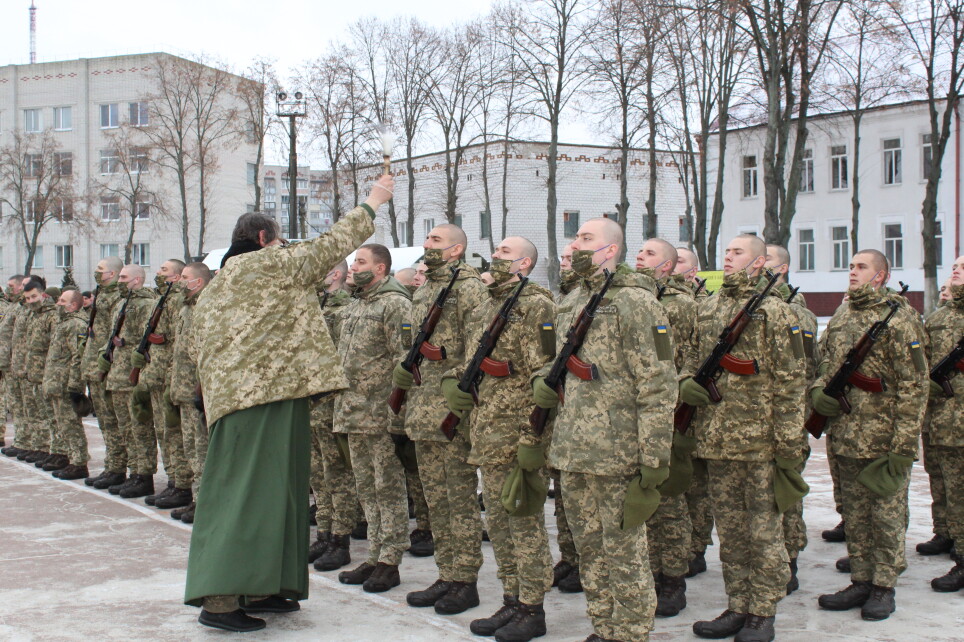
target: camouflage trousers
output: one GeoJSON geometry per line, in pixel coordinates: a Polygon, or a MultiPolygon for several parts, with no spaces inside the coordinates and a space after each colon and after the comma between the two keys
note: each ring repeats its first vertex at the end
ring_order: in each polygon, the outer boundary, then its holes
{"type": "Polygon", "coordinates": [[[1,372],[0,373],[0,378],[4,379],[0,383],[0,419],[3,419],[0,423],[3,427],[0,431],[0,444],[4,444],[5,432],[5,428],[8,410],[11,410],[6,389],[6,374],[1,372]]]}
{"type": "Polygon", "coordinates": [[[429,510],[435,547],[435,560],[439,573],[439,578],[445,581],[476,582],[482,562],[481,544],[482,522],[477,498],[478,478],[475,466],[466,463],[469,452],[469,444],[461,432],[452,442],[416,441],[416,453],[425,497],[429,510]]]}
{"type": "MultiPolygon", "coordinates": [[[[937,456],[937,466],[944,481],[944,486],[946,501],[946,520],[947,536],[958,542],[964,542],[964,447],[932,446],[934,452],[937,456]]],[[[957,550],[961,551],[960,545],[957,550]]]]}
{"type": "Polygon", "coordinates": [[[949,537],[947,518],[947,496],[945,478],[943,474],[943,468],[940,461],[942,454],[949,449],[933,446],[930,442],[930,435],[927,431],[922,436],[922,457],[924,469],[928,477],[932,501],[931,506],[931,511],[933,530],[935,534],[949,537]]]}
{"type": "Polygon", "coordinates": [[[124,433],[129,455],[128,464],[131,474],[154,475],[157,471],[157,443],[153,423],[136,421],[130,413],[131,390],[116,390],[111,392],[111,397],[119,425],[124,433]]]}
{"type": "Polygon", "coordinates": [[[406,485],[409,498],[412,500],[413,508],[417,529],[431,531],[431,524],[429,516],[428,507],[425,497],[420,475],[417,470],[413,471],[405,470],[406,485]]]}
{"type": "Polygon", "coordinates": [[[199,489],[207,453],[208,439],[207,425],[203,415],[190,403],[179,407],[181,419],[181,433],[183,441],[184,458],[189,462],[192,472],[192,482],[191,486],[193,494],[196,498],[199,489]]]}
{"type": "Polygon", "coordinates": [[[14,427],[14,439],[13,444],[18,448],[27,448],[23,442],[24,434],[22,431],[25,426],[25,420],[21,400],[19,383],[16,378],[11,375],[8,370],[3,373],[3,391],[7,401],[7,406],[13,419],[14,427]]]}
{"type": "Polygon", "coordinates": [[[781,517],[777,511],[773,487],[775,467],[772,462],[757,462],[708,460],[709,491],[717,530],[720,541],[720,556],[728,601],[728,608],[737,612],[767,617],[775,615],[778,602],[786,595],[786,585],[790,579],[789,560],[785,546],[781,517]]]}
{"type": "Polygon", "coordinates": [[[607,639],[646,641],[653,627],[656,602],[655,584],[650,570],[645,525],[629,530],[620,529],[624,496],[633,476],[602,476],[562,471],[561,480],[566,499],[566,508],[580,561],[580,578],[585,591],[588,615],[597,636],[607,639]]]}
{"type": "Polygon", "coordinates": [[[689,513],[692,527],[690,542],[692,552],[699,554],[705,553],[706,548],[713,544],[712,533],[714,523],[712,505],[709,494],[709,485],[707,467],[707,460],[694,458],[693,463],[694,472],[689,489],[684,493],[689,513]]]}
{"type": "Polygon", "coordinates": [[[65,454],[59,439],[52,439],[52,435],[56,432],[52,409],[47,398],[43,393],[41,384],[27,381],[23,381],[21,387],[29,435],[26,439],[29,449],[48,453],[55,452],[51,449],[57,447],[57,454],[65,454]]]}
{"type": "Polygon", "coordinates": [[[379,562],[391,565],[399,565],[405,552],[409,546],[407,498],[404,470],[395,452],[394,444],[388,432],[376,434],[348,434],[350,454],[358,498],[363,509],[368,526],[369,556],[367,562],[373,565],[379,562]]]}
{"type": "Polygon", "coordinates": [[[550,469],[550,476],[553,481],[553,486],[555,490],[554,505],[554,513],[557,529],[557,543],[560,550],[562,560],[574,566],[579,566],[579,558],[568,521],[564,504],[561,483],[561,473],[555,469],[550,469]]]}
{"type": "Polygon", "coordinates": [[[316,519],[319,532],[329,531],[334,535],[346,535],[350,533],[361,513],[357,498],[355,481],[351,470],[343,460],[336,443],[332,428],[333,399],[326,399],[311,409],[311,427],[314,455],[320,460],[323,484],[321,490],[315,486],[316,475],[311,476],[311,487],[315,496],[317,507],[316,519]]]}
{"type": "MultiPolygon", "coordinates": [[[[553,578],[552,568],[553,564],[545,524],[545,515],[541,509],[537,515],[526,517],[512,517],[507,514],[500,501],[502,488],[506,478],[515,466],[515,461],[505,464],[482,464],[481,469],[487,528],[494,552],[497,565],[497,575],[502,583],[504,594],[518,596],[522,603],[530,605],[542,604],[545,594],[551,590],[553,578]]],[[[547,471],[542,469],[543,476],[547,478],[547,471]]]]}
{"type": "MultiPolygon", "coordinates": [[[[784,536],[784,544],[790,559],[796,559],[799,555],[806,547],[808,542],[806,529],[806,525],[803,514],[803,500],[800,500],[782,514],[782,524],[784,536]]],[[[805,461],[796,470],[802,474],[806,465],[805,461]]]]}
{"type": "Polygon", "coordinates": [[[164,390],[151,388],[150,392],[155,434],[160,442],[165,471],[169,479],[173,480],[176,488],[181,489],[191,488],[193,484],[193,472],[190,459],[186,457],[182,432],[183,424],[175,427],[167,427],[165,419],[165,410],[167,406],[164,400],[164,390]]]}
{"type": "Polygon", "coordinates": [[[847,531],[847,548],[851,563],[851,581],[869,581],[876,585],[884,587],[895,587],[899,576],[907,567],[904,553],[908,511],[908,493],[909,481],[891,497],[883,498],[866,488],[856,478],[863,468],[872,463],[875,459],[856,459],[838,455],[843,513],[847,531]]]}
{"type": "Polygon", "coordinates": [[[669,577],[682,577],[686,575],[689,561],[692,556],[691,547],[692,526],[685,494],[674,497],[661,497],[657,510],[646,524],[648,537],[648,549],[652,574],[662,573],[669,577]]]}
{"type": "Polygon", "coordinates": [[[832,444],[832,435],[828,433],[825,437],[825,445],[829,471],[831,476],[835,509],[838,514],[843,518],[843,511],[840,480],[839,463],[836,455],[834,454],[832,444]]]}
{"type": "Polygon", "coordinates": [[[115,473],[126,472],[128,464],[128,457],[126,436],[121,428],[115,411],[111,393],[106,390],[104,383],[98,380],[88,380],[87,383],[94,409],[103,438],[105,446],[105,456],[104,467],[106,471],[115,473]]]}
{"type": "Polygon", "coordinates": [[[52,395],[48,397],[54,413],[58,433],[64,443],[65,453],[69,459],[69,464],[81,466],[86,464],[89,460],[88,444],[83,424],[81,418],[77,416],[69,399],[66,395],[52,395]]]}

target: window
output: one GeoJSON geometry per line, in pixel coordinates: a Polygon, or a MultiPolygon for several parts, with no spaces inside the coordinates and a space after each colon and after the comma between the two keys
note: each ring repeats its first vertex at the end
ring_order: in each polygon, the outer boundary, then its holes
{"type": "Polygon", "coordinates": [[[58,221],[63,222],[68,222],[73,221],[74,216],[73,207],[73,202],[66,199],[60,199],[54,209],[54,214],[58,221]]]}
{"type": "Polygon", "coordinates": [[[831,189],[836,190],[846,190],[849,186],[849,179],[847,149],[846,145],[831,146],[831,189]]]}
{"type": "Polygon", "coordinates": [[[277,190],[277,185],[276,180],[272,178],[273,179],[264,179],[264,191],[266,195],[271,195],[276,194],[277,190]]]}
{"type": "Polygon", "coordinates": [[[150,203],[146,202],[137,202],[136,205],[135,220],[147,220],[150,218],[150,214],[151,208],[150,203]]]}
{"type": "Polygon", "coordinates": [[[850,242],[848,230],[847,226],[834,226],[831,231],[833,247],[833,269],[838,270],[844,270],[849,269],[849,262],[851,254],[849,246],[850,242]]]}
{"type": "Polygon", "coordinates": [[[105,104],[100,106],[100,125],[102,129],[118,127],[119,111],[118,104],[105,104]]]}
{"type": "Polygon", "coordinates": [[[247,185],[255,185],[257,177],[257,166],[253,163],[247,163],[246,167],[247,185]]]}
{"type": "Polygon", "coordinates": [[[264,204],[264,209],[267,211],[274,211],[276,208],[276,202],[272,201],[265,201],[264,204]]]}
{"type": "Polygon", "coordinates": [[[742,160],[743,182],[743,198],[751,198],[758,196],[758,187],[757,180],[758,176],[757,159],[754,154],[749,156],[744,156],[742,160]]]}
{"type": "MultiPolygon", "coordinates": [[[[680,243],[690,243],[692,240],[692,221],[690,217],[682,216],[679,219],[679,227],[678,238],[680,243]]],[[[611,217],[615,220],[615,216],[611,217]]]]}
{"type": "Polygon", "coordinates": [[[36,178],[41,176],[42,172],[42,156],[38,154],[24,154],[24,169],[26,177],[31,178],[36,178]]]}
{"type": "Polygon", "coordinates": [[[435,226],[435,219],[426,219],[423,221],[424,229],[424,237],[428,237],[432,230],[435,226]]]}
{"type": "Polygon", "coordinates": [[[281,197],[281,204],[283,209],[287,210],[290,200],[288,194],[282,194],[281,197]]]}
{"type": "Polygon", "coordinates": [[[579,211],[564,211],[563,215],[564,231],[564,237],[569,238],[575,238],[579,228],[579,211]]]}
{"type": "Polygon", "coordinates": [[[884,185],[897,185],[902,183],[902,159],[901,138],[885,139],[883,142],[884,156],[883,160],[884,180],[884,185]]]}
{"type": "Polygon", "coordinates": [[[55,172],[60,176],[68,176],[72,175],[72,152],[56,152],[54,156],[55,168],[55,172]]]}
{"type": "Polygon", "coordinates": [[[35,248],[35,252],[33,257],[33,261],[31,267],[33,269],[43,269],[43,247],[38,244],[35,248]]]}
{"type": "Polygon", "coordinates": [[[35,224],[38,218],[43,218],[43,212],[37,206],[37,201],[32,199],[24,202],[24,211],[23,213],[24,221],[29,224],[35,224]]]}
{"type": "Polygon", "coordinates": [[[902,268],[903,258],[903,253],[902,224],[884,224],[884,233],[885,255],[889,262],[892,269],[898,269],[902,268]]]}
{"type": "Polygon", "coordinates": [[[70,245],[57,245],[55,248],[55,267],[60,268],[69,268],[73,267],[72,246],[70,245]]]}
{"type": "Polygon", "coordinates": [[[814,190],[814,170],[813,149],[805,149],[802,154],[802,164],[800,178],[800,184],[799,189],[801,193],[812,193],[814,190]]]}
{"type": "Polygon", "coordinates": [[[411,245],[411,241],[408,237],[408,231],[407,224],[403,222],[397,222],[397,234],[399,241],[400,246],[407,247],[411,245]]]}
{"type": "Polygon", "coordinates": [[[58,131],[68,131],[72,129],[72,107],[56,107],[53,109],[54,123],[54,129],[58,131]]]}
{"type": "Polygon", "coordinates": [[[301,178],[297,179],[297,189],[300,190],[307,189],[308,187],[308,183],[307,179],[299,179],[301,178]]]}
{"type": "Polygon", "coordinates": [[[104,221],[116,221],[120,220],[120,207],[118,198],[114,197],[102,197],[100,202],[101,218],[104,221]]]}
{"type": "Polygon", "coordinates": [[[491,216],[489,210],[484,210],[479,212],[480,220],[480,239],[487,239],[491,237],[491,216]]]}
{"type": "Polygon", "coordinates": [[[150,250],[149,243],[134,243],[131,247],[131,263],[142,266],[150,266],[150,250]]]}
{"type": "Polygon", "coordinates": [[[40,109],[24,109],[24,130],[28,133],[36,133],[42,131],[42,113],[40,109]]]}
{"type": "Polygon", "coordinates": [[[100,244],[100,259],[111,257],[115,257],[119,256],[119,244],[100,244]]]}
{"type": "Polygon", "coordinates": [[[798,234],[799,260],[799,271],[814,271],[815,255],[814,229],[799,229],[798,234]]]}
{"type": "Polygon", "coordinates": [[[935,220],[935,229],[934,240],[936,259],[936,267],[942,267],[943,263],[942,259],[943,249],[943,239],[942,224],[940,220],[935,220]]]}
{"type": "Polygon", "coordinates": [[[132,126],[146,126],[149,124],[148,107],[148,103],[144,102],[133,102],[129,104],[129,121],[132,126]]]}
{"type": "Polygon", "coordinates": [[[100,150],[100,170],[101,174],[113,174],[117,172],[119,168],[120,162],[119,156],[117,150],[114,149],[100,150]]]}
{"type": "Polygon", "coordinates": [[[129,168],[131,173],[148,173],[149,169],[149,157],[146,149],[140,148],[131,148],[129,151],[129,168]]]}
{"type": "Polygon", "coordinates": [[[924,134],[921,136],[922,142],[922,177],[926,182],[930,177],[931,169],[931,165],[933,157],[933,151],[932,138],[931,134],[924,134]]]}

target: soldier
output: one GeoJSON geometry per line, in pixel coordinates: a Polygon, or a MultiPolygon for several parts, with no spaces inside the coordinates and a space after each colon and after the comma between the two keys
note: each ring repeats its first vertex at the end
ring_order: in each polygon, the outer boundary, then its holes
{"type": "Polygon", "coordinates": [[[65,445],[54,421],[53,410],[42,389],[46,358],[52,335],[58,317],[54,302],[46,295],[43,283],[38,281],[28,281],[24,287],[24,301],[32,313],[24,334],[25,345],[23,370],[25,374],[24,397],[27,415],[31,425],[31,441],[33,450],[45,454],[33,462],[36,466],[49,471],[61,469],[67,465],[65,445]]]}
{"type": "Polygon", "coordinates": [[[81,419],[76,409],[82,409],[87,403],[84,393],[84,383],[81,373],[81,361],[87,338],[87,315],[82,308],[83,296],[78,290],[69,289],[62,293],[57,302],[60,319],[54,330],[46,358],[43,383],[43,391],[52,407],[58,433],[65,446],[68,465],[53,472],[54,477],[67,480],[87,478],[89,474],[87,464],[89,457],[88,444],[81,419]]]}
{"type": "Polygon", "coordinates": [[[733,357],[755,362],[756,374],[737,374],[725,369],[716,384],[723,400],[711,406],[708,391],[690,377],[713,348],[721,332],[755,292],[766,258],[766,245],[755,235],[741,235],[732,240],[725,250],[723,287],[698,307],[697,346],[681,377],[680,400],[696,408],[702,420],[694,425],[698,457],[707,460],[708,487],[720,543],[719,547],[729,608],[712,621],[697,621],[692,628],[699,637],[717,638],[736,634],[737,641],[773,640],[777,604],[785,595],[790,575],[781,519],[775,502],[774,475],[793,476],[802,482],[795,470],[802,462],[805,445],[801,432],[805,368],[802,345],[795,342],[799,332],[793,313],[776,295],[766,297],[754,315],[754,319],[731,352],[733,357]]]}
{"type": "Polygon", "coordinates": [[[143,497],[154,493],[153,475],[157,472],[157,441],[150,418],[136,415],[136,408],[131,409],[137,393],[139,403],[145,403],[146,389],[132,386],[129,379],[131,368],[130,356],[139,342],[152,312],[157,296],[155,291],[143,287],[146,272],[140,265],[128,264],[123,267],[118,278],[120,298],[115,305],[111,328],[116,327],[117,319],[127,299],[126,316],[115,344],[112,361],[107,361],[103,354],[112,338],[109,334],[101,339],[100,354],[97,358],[97,368],[107,375],[105,382],[111,397],[120,428],[125,434],[128,447],[130,475],[126,482],[108,487],[109,492],[125,498],[143,497]]]}
{"type": "Polygon", "coordinates": [[[442,288],[451,280],[451,268],[461,270],[432,336],[432,344],[445,349],[445,358],[440,361],[426,359],[421,366],[422,385],[414,387],[412,374],[399,363],[393,371],[393,383],[397,387],[408,391],[405,431],[415,441],[418,464],[433,531],[438,578],[428,589],[409,593],[406,598],[409,605],[416,607],[434,606],[437,613],[451,615],[478,606],[477,575],[482,562],[481,545],[482,524],[476,492],[478,480],[475,466],[467,462],[471,445],[462,431],[450,443],[440,430],[440,424],[449,411],[439,390],[443,373],[464,360],[466,348],[471,348],[469,337],[470,317],[489,297],[476,271],[462,260],[467,247],[465,233],[456,225],[444,224],[432,228],[423,245],[427,281],[415,291],[412,315],[413,327],[418,327],[442,288]]]}
{"type": "Polygon", "coordinates": [[[886,331],[882,333],[858,372],[866,377],[879,378],[883,391],[866,391],[855,385],[847,393],[851,414],[842,414],[839,402],[822,391],[851,348],[872,325],[889,314],[893,298],[885,288],[890,271],[886,257],[875,249],[856,253],[850,263],[848,300],[837,310],[821,338],[821,361],[818,377],[809,389],[815,412],[830,418],[827,427],[833,438],[830,444],[838,463],[852,584],[838,593],[821,595],[817,603],[826,610],[848,610],[859,606],[864,620],[884,620],[895,610],[895,589],[897,578],[907,567],[903,554],[907,523],[907,492],[910,470],[916,455],[927,398],[927,364],[921,340],[923,332],[918,315],[910,306],[899,306],[886,331]]]}
{"type": "Polygon", "coordinates": [[[16,432],[16,441],[23,444],[23,449],[17,455],[18,460],[34,463],[50,454],[34,450],[33,445],[36,430],[31,410],[26,372],[26,357],[27,337],[34,314],[31,307],[27,305],[24,289],[28,284],[34,282],[43,287],[42,277],[33,275],[25,277],[21,280],[21,291],[22,309],[14,321],[11,340],[10,372],[17,404],[21,411],[21,425],[16,432]]]}
{"type": "Polygon", "coordinates": [[[9,457],[16,457],[25,451],[21,433],[24,426],[23,410],[20,402],[19,385],[16,378],[12,376],[11,367],[12,342],[15,323],[18,317],[26,311],[22,301],[23,275],[17,274],[8,279],[5,294],[7,303],[0,321],[0,374],[3,380],[3,389],[0,393],[4,395],[5,405],[13,419],[15,429],[13,445],[3,448],[2,453],[9,457]]]}
{"type": "MultiPolygon", "coordinates": [[[[0,452],[6,454],[5,430],[8,406],[7,396],[5,390],[5,384],[2,380],[2,371],[0,371],[0,418],[2,418],[4,427],[0,432],[0,452]]],[[[13,313],[15,308],[11,307],[17,304],[13,299],[13,294],[9,286],[6,292],[0,293],[0,326],[8,312],[13,313]]],[[[2,331],[0,331],[0,342],[3,341],[2,331]]],[[[0,350],[5,350],[1,346],[0,350]]]]}
{"type": "MultiPolygon", "coordinates": [[[[653,578],[649,568],[645,522],[655,510],[659,499],[655,489],[668,475],[676,381],[672,344],[666,315],[645,282],[627,266],[621,266],[580,347],[578,358],[598,368],[598,380],[587,381],[570,374],[565,381],[565,404],[559,406],[559,391],[549,388],[541,376],[533,378],[533,399],[541,408],[559,408],[549,455],[551,465],[560,470],[567,514],[579,553],[581,577],[587,600],[587,609],[596,637],[609,640],[647,640],[652,629],[656,600],[653,578]]],[[[623,248],[622,230],[614,220],[598,217],[582,224],[573,243],[572,268],[582,281],[558,306],[556,326],[564,331],[570,327],[593,292],[603,284],[603,269],[617,270],[616,261],[623,248]]],[[[557,348],[565,335],[558,333],[557,348]]]]}
{"type": "Polygon", "coordinates": [[[413,267],[399,269],[394,275],[399,284],[400,284],[408,290],[410,294],[414,294],[414,292],[417,287],[413,283],[417,273],[416,269],[413,267]]]}
{"type": "Polygon", "coordinates": [[[348,273],[347,284],[354,289],[354,301],[345,307],[337,348],[350,386],[335,399],[334,428],[336,439],[347,439],[357,492],[368,524],[369,558],[355,569],[340,573],[339,580],[342,584],[362,585],[365,592],[384,592],[400,584],[399,565],[408,545],[408,517],[404,470],[396,454],[392,435],[403,434],[403,420],[393,415],[389,407],[380,401],[391,394],[391,370],[411,345],[411,306],[409,292],[390,274],[391,256],[387,248],[379,243],[360,246],[348,273]]]}
{"type": "Polygon", "coordinates": [[[83,310],[89,314],[94,301],[94,293],[90,291],[85,291],[82,293],[83,299],[83,310]]]}
{"type": "Polygon", "coordinates": [[[425,262],[418,262],[413,266],[416,271],[416,274],[412,280],[412,284],[417,288],[425,284],[427,279],[426,275],[427,269],[425,262]]]}
{"type": "MultiPolygon", "coordinates": [[[[493,546],[504,594],[502,607],[491,617],[472,621],[470,628],[475,635],[494,635],[497,640],[525,641],[546,634],[543,600],[553,583],[552,561],[541,501],[536,514],[529,516],[509,516],[500,501],[504,482],[517,467],[548,480],[545,456],[548,435],[536,436],[528,426],[531,376],[555,355],[554,308],[550,293],[531,281],[524,288],[510,314],[509,321],[489,358],[498,362],[511,363],[511,372],[506,375],[484,375],[478,387],[478,407],[473,409],[472,395],[458,389],[458,382],[473,353],[467,350],[466,360],[444,376],[442,384],[450,411],[464,416],[458,430],[471,432],[471,449],[468,462],[481,468],[487,530],[493,546]]],[[[536,247],[524,237],[508,237],[499,244],[492,255],[490,297],[478,311],[470,336],[470,344],[477,343],[493,318],[518,286],[520,277],[530,274],[538,259],[536,247]]]]}
{"type": "Polygon", "coordinates": [[[126,435],[115,411],[112,395],[107,389],[98,365],[98,359],[103,352],[104,343],[109,339],[113,328],[113,315],[121,302],[118,281],[124,263],[117,257],[108,257],[98,261],[93,277],[97,284],[88,322],[87,339],[82,359],[82,370],[102,435],[105,447],[104,469],[98,476],[85,479],[85,484],[101,490],[124,483],[127,478],[128,455],[126,435]]]}

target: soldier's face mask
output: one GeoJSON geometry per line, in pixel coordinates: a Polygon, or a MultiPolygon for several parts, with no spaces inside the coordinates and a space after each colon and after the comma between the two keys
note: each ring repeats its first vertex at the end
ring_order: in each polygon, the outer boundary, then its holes
{"type": "Polygon", "coordinates": [[[645,275],[655,279],[657,271],[664,265],[669,261],[664,261],[655,267],[645,267],[637,268],[636,271],[639,274],[645,275]]]}
{"type": "Polygon", "coordinates": [[[104,274],[101,272],[96,272],[95,270],[94,277],[95,283],[98,285],[103,285],[104,281],[104,274]]]}
{"type": "Polygon", "coordinates": [[[192,291],[199,286],[203,279],[198,278],[193,280],[183,280],[179,281],[183,290],[187,292],[192,291]]]}
{"type": "Polygon", "coordinates": [[[560,271],[560,289],[566,290],[570,288],[579,281],[579,276],[571,269],[564,269],[560,271]]]}
{"type": "Polygon", "coordinates": [[[128,282],[122,282],[118,281],[118,289],[120,294],[125,297],[129,294],[130,290],[128,282]]]}
{"type": "Polygon", "coordinates": [[[597,253],[608,249],[612,244],[608,244],[596,250],[574,250],[571,259],[571,266],[573,271],[581,278],[591,278],[596,272],[599,266],[595,262],[594,258],[597,253]]]}
{"type": "Polygon", "coordinates": [[[167,284],[167,277],[160,274],[156,274],[154,279],[156,286],[159,290],[166,290],[167,284]]]}
{"type": "Polygon", "coordinates": [[[372,283],[375,277],[373,271],[367,269],[366,271],[356,272],[352,275],[353,282],[356,287],[364,287],[372,283]]]}
{"type": "Polygon", "coordinates": [[[458,244],[453,244],[445,248],[435,248],[425,249],[423,261],[427,268],[432,269],[442,266],[447,262],[444,258],[444,252],[458,244]]]}
{"type": "Polygon", "coordinates": [[[512,272],[512,265],[516,262],[523,260],[524,256],[514,260],[506,259],[493,259],[490,265],[489,271],[496,286],[503,284],[510,280],[518,271],[512,272]]]}

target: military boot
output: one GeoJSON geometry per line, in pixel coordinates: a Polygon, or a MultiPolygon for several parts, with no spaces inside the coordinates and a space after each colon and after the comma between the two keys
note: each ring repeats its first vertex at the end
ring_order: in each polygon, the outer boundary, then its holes
{"type": "Polygon", "coordinates": [[[772,616],[767,617],[748,614],[746,621],[743,627],[737,634],[735,638],[735,642],[771,642],[775,637],[774,625],[776,617],[772,616]]]}
{"type": "Polygon", "coordinates": [[[142,497],[152,494],[154,491],[153,475],[136,475],[136,481],[126,488],[119,489],[119,497],[130,499],[142,497]]]}
{"type": "Polygon", "coordinates": [[[309,547],[307,560],[309,564],[322,556],[327,549],[331,539],[331,535],[330,531],[325,531],[323,532],[318,532],[315,540],[309,547]]]}
{"type": "Polygon", "coordinates": [[[840,611],[852,609],[865,604],[871,595],[871,586],[870,582],[864,581],[855,581],[851,585],[844,589],[835,593],[821,595],[818,599],[818,603],[820,607],[827,610],[840,611]]]}
{"type": "Polygon", "coordinates": [[[352,530],[350,534],[352,539],[359,540],[367,540],[368,536],[368,521],[359,521],[352,530]]]}
{"type": "Polygon", "coordinates": [[[453,581],[451,587],[448,592],[437,601],[434,606],[436,613],[444,615],[453,615],[461,613],[471,608],[477,607],[480,603],[476,582],[469,582],[453,581]]]}
{"type": "Polygon", "coordinates": [[[842,542],[846,541],[845,523],[842,519],[834,528],[822,531],[822,537],[825,541],[832,542],[842,542]]]}
{"type": "Polygon", "coordinates": [[[428,530],[416,529],[410,535],[411,546],[407,551],[415,557],[428,557],[434,555],[434,541],[432,531],[428,530]]]}
{"type": "Polygon", "coordinates": [[[584,590],[581,583],[580,570],[578,566],[574,566],[572,570],[565,578],[561,579],[558,585],[559,590],[564,593],[580,593],[584,590]]]}
{"type": "Polygon", "coordinates": [[[122,472],[109,472],[105,471],[104,475],[99,479],[93,482],[92,485],[94,488],[103,490],[108,489],[113,486],[119,486],[126,482],[127,478],[126,473],[122,472]]]}
{"type": "Polygon", "coordinates": [[[699,621],[695,622],[692,628],[694,633],[699,637],[714,639],[720,639],[732,636],[741,630],[746,622],[748,616],[744,613],[738,613],[728,609],[712,621],[699,621]]]}
{"type": "Polygon", "coordinates": [[[110,494],[117,495],[121,490],[126,488],[130,486],[136,482],[137,474],[132,474],[120,483],[112,485],[107,488],[110,494]]]}
{"type": "Polygon", "coordinates": [[[376,565],[365,562],[357,567],[347,571],[343,571],[337,575],[340,583],[350,585],[361,585],[372,576],[376,569],[376,565]]]}
{"type": "Polygon", "coordinates": [[[424,590],[411,592],[407,594],[406,601],[410,606],[417,607],[426,607],[433,606],[451,589],[453,582],[445,581],[438,579],[431,586],[424,590]]]}
{"type": "Polygon", "coordinates": [[[861,609],[861,615],[862,619],[870,621],[879,621],[887,619],[896,610],[895,593],[895,588],[882,587],[872,584],[870,596],[863,605],[861,609]]]}
{"type": "Polygon", "coordinates": [[[672,617],[677,615],[687,606],[686,597],[686,584],[684,576],[677,577],[661,575],[660,589],[657,596],[657,604],[655,612],[657,616],[664,617],[672,617]]]}
{"type": "Polygon", "coordinates": [[[69,460],[67,456],[62,454],[52,454],[46,461],[42,467],[43,470],[47,472],[52,472],[61,470],[65,468],[69,465],[69,460]]]}
{"type": "Polygon", "coordinates": [[[192,501],[188,506],[181,508],[173,510],[170,515],[173,520],[181,521],[184,514],[189,511],[193,512],[196,503],[192,501]]]}
{"type": "Polygon", "coordinates": [[[792,558],[789,563],[789,565],[791,576],[786,586],[786,594],[789,595],[796,591],[799,587],[799,580],[797,574],[798,571],[797,558],[792,558]]]}
{"type": "Polygon", "coordinates": [[[553,581],[552,586],[554,587],[558,586],[559,582],[567,576],[573,570],[573,565],[565,560],[561,560],[553,567],[553,581]]]}
{"type": "Polygon", "coordinates": [[[694,577],[699,574],[706,572],[707,568],[705,557],[705,552],[696,552],[688,564],[688,571],[685,577],[690,578],[694,577]]]}
{"type": "Polygon", "coordinates": [[[145,497],[145,504],[155,507],[157,499],[169,496],[174,491],[175,485],[173,480],[168,480],[167,484],[163,490],[157,494],[151,494],[145,497]]]}
{"type": "Polygon", "coordinates": [[[849,556],[845,556],[838,559],[835,563],[835,567],[839,572],[848,574],[851,573],[851,565],[849,556]]]}
{"type": "Polygon", "coordinates": [[[30,450],[21,450],[16,456],[17,459],[21,461],[26,461],[26,459],[38,451],[30,450]]]}
{"type": "Polygon", "coordinates": [[[345,566],[351,562],[350,552],[349,548],[350,544],[350,535],[333,535],[326,551],[315,561],[313,565],[316,570],[323,571],[329,571],[336,570],[345,566]]]}
{"type": "Polygon", "coordinates": [[[22,450],[14,446],[9,446],[4,448],[0,451],[4,455],[10,457],[16,457],[22,450]]]}
{"type": "Polygon", "coordinates": [[[931,540],[917,544],[916,549],[919,554],[927,556],[931,556],[945,554],[951,551],[954,546],[954,540],[939,534],[935,534],[931,540]]]}
{"type": "Polygon", "coordinates": [[[470,630],[473,634],[481,636],[490,636],[495,635],[496,631],[505,625],[509,623],[519,605],[519,601],[516,596],[505,594],[503,597],[503,606],[491,616],[487,618],[473,620],[470,624],[470,630]]]}
{"type": "Polygon", "coordinates": [[[87,464],[82,465],[69,465],[63,469],[54,473],[54,476],[59,479],[66,480],[74,480],[86,478],[89,474],[87,464]]]}
{"type": "Polygon", "coordinates": [[[92,476],[85,479],[84,482],[86,486],[93,487],[94,483],[102,479],[109,474],[106,469],[96,476],[92,476]]]}
{"type": "Polygon", "coordinates": [[[183,507],[188,505],[192,502],[193,498],[192,492],[190,488],[184,489],[175,488],[171,493],[166,496],[158,496],[154,504],[157,509],[170,509],[183,507]]]}
{"type": "Polygon", "coordinates": [[[396,565],[390,565],[385,563],[379,562],[371,576],[363,583],[362,587],[365,592],[372,593],[378,593],[385,592],[395,587],[400,585],[400,580],[399,567],[396,565]]]}
{"type": "Polygon", "coordinates": [[[495,632],[495,638],[497,642],[528,642],[534,638],[546,635],[545,611],[542,604],[534,605],[525,604],[520,602],[510,621],[495,632]]]}
{"type": "Polygon", "coordinates": [[[956,564],[946,575],[936,578],[931,581],[931,585],[934,590],[940,592],[955,592],[964,588],[964,556],[954,554],[953,558],[956,564]]]}
{"type": "Polygon", "coordinates": [[[49,453],[41,451],[32,451],[23,461],[28,463],[35,464],[39,461],[46,459],[49,455],[49,453]]]}
{"type": "Polygon", "coordinates": [[[180,517],[181,522],[187,524],[193,524],[195,513],[196,507],[196,503],[192,502],[188,507],[186,507],[180,517]]]}

